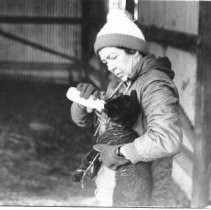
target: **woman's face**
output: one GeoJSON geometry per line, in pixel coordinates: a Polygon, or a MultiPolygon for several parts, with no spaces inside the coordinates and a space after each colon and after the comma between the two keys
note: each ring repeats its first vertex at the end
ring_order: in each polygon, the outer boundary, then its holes
{"type": "Polygon", "coordinates": [[[114,47],[105,47],[99,51],[99,55],[102,62],[107,65],[108,70],[114,74],[116,76],[122,80],[125,81],[132,70],[139,60],[140,56],[141,55],[137,52],[134,54],[128,54],[122,49],[121,49],[114,47]]]}

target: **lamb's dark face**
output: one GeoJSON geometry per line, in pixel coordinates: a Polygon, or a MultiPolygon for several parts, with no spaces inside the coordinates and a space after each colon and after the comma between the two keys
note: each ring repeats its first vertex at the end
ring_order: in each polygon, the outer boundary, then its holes
{"type": "Polygon", "coordinates": [[[122,95],[112,100],[108,101],[107,102],[105,105],[105,111],[108,116],[109,117],[114,121],[125,126],[132,127],[136,121],[138,117],[138,115],[140,111],[140,105],[138,101],[137,96],[135,91],[132,91],[130,96],[126,95],[122,95]]]}

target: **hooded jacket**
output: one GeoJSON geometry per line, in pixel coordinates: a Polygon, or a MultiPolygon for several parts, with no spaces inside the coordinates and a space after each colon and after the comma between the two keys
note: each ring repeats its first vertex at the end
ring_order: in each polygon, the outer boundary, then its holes
{"type": "MultiPolygon", "coordinates": [[[[179,152],[182,139],[182,130],[179,115],[179,95],[176,87],[173,81],[175,75],[171,67],[171,63],[167,57],[157,58],[152,54],[142,57],[129,76],[130,86],[123,84],[116,93],[121,94],[125,92],[129,95],[132,90],[136,90],[139,102],[140,102],[142,113],[140,114],[134,129],[140,136],[132,142],[123,146],[124,148],[126,157],[134,164],[140,161],[148,162],[152,163],[153,192],[152,193],[152,205],[157,206],[164,206],[167,199],[167,189],[169,185],[172,169],[172,157],[179,152]]],[[[87,114],[84,108],[79,105],[73,103],[71,110],[72,120],[81,127],[93,125],[93,114],[87,114]]],[[[106,93],[107,95],[111,93],[113,88],[117,86],[119,82],[119,79],[115,79],[110,82],[106,93]]]]}

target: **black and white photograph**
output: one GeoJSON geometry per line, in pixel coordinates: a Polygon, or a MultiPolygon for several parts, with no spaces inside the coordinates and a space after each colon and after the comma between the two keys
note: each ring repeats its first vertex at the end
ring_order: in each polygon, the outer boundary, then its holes
{"type": "Polygon", "coordinates": [[[165,0],[0,0],[0,207],[26,207],[129,208],[211,208],[211,39],[211,1],[165,0]]]}

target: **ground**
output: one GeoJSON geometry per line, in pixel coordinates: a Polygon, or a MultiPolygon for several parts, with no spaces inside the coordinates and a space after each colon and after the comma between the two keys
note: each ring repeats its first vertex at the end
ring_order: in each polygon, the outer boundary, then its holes
{"type": "MultiPolygon", "coordinates": [[[[0,205],[4,205],[44,206],[90,206],[94,193],[94,184],[92,180],[86,180],[84,189],[82,189],[80,183],[72,183],[71,176],[74,170],[79,166],[81,158],[92,146],[92,135],[88,130],[77,127],[71,120],[69,113],[71,103],[65,96],[68,87],[59,85],[43,84],[35,84],[16,82],[1,81],[0,88],[0,163],[0,205]]],[[[189,207],[189,201],[176,184],[172,181],[169,203],[169,207],[189,207]]]]}

